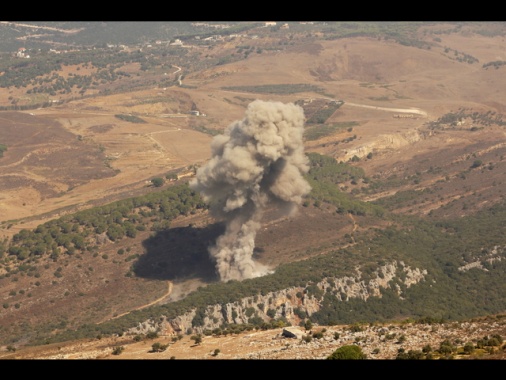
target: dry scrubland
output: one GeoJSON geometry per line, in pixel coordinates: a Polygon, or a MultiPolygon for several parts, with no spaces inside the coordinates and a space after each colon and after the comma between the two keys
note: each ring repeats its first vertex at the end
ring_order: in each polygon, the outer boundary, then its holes
{"type": "MultiPolygon", "coordinates": [[[[481,133],[448,132],[428,138],[420,138],[424,124],[461,108],[468,108],[478,112],[494,111],[500,113],[506,110],[502,100],[506,80],[499,70],[485,70],[479,65],[470,65],[455,61],[436,49],[430,51],[362,38],[323,41],[280,53],[267,53],[242,61],[187,75],[184,84],[195,88],[155,88],[136,92],[78,100],[58,106],[21,113],[3,112],[2,117],[9,130],[4,138],[9,150],[2,161],[2,221],[16,220],[55,211],[68,206],[83,207],[91,202],[123,197],[126,191],[142,189],[150,178],[194,164],[203,164],[210,156],[210,136],[196,131],[191,127],[201,126],[220,131],[231,123],[244,117],[244,108],[255,99],[289,102],[322,97],[344,100],[345,104],[330,118],[329,122],[356,121],[359,125],[350,133],[358,137],[349,144],[334,144],[350,135],[345,133],[307,142],[306,150],[332,155],[338,159],[349,159],[351,153],[374,151],[376,159],[359,162],[369,175],[392,172],[430,158],[444,146],[450,157],[455,150],[478,144],[501,143],[504,129],[489,128],[481,133]],[[298,93],[289,95],[271,95],[224,91],[226,86],[252,86],[260,84],[311,84],[321,87],[327,95],[298,93]],[[393,117],[399,110],[422,110],[427,115],[410,119],[393,117]],[[147,122],[138,124],[118,119],[115,114],[137,114],[147,122]],[[188,115],[193,103],[205,117],[188,115]],[[151,98],[162,98],[158,104],[145,101],[151,98]],[[44,131],[36,130],[37,125],[45,125],[44,131]]],[[[489,38],[473,36],[473,44],[460,36],[442,36],[441,45],[468,52],[483,62],[490,61],[505,42],[499,37],[489,38]]],[[[20,229],[18,225],[2,232],[7,236],[20,229]]],[[[41,220],[37,220],[23,227],[37,225],[41,220]]]]}
{"type": "Polygon", "coordinates": [[[396,359],[400,347],[404,348],[405,352],[412,350],[421,352],[425,346],[430,346],[436,361],[440,357],[437,351],[444,340],[459,340],[463,342],[458,353],[453,354],[454,359],[474,360],[481,359],[500,360],[504,359],[504,352],[496,348],[496,353],[491,355],[481,348],[470,354],[463,353],[462,348],[465,343],[482,339],[485,335],[496,334],[503,336],[506,332],[505,323],[493,320],[439,325],[388,324],[364,327],[361,331],[353,331],[353,326],[344,326],[314,327],[310,330],[305,331],[303,327],[290,329],[305,337],[321,333],[321,338],[313,338],[309,341],[284,336],[282,328],[267,330],[256,330],[224,336],[205,336],[198,345],[190,336],[184,336],[177,340],[174,336],[161,335],[134,343],[132,337],[122,337],[95,339],[78,342],[56,344],[40,347],[29,348],[21,351],[3,355],[3,359],[59,359],[142,360],[233,360],[244,359],[263,360],[324,360],[336,350],[345,345],[358,344],[368,359],[385,360],[396,359]],[[158,351],[153,350],[153,345],[165,347],[158,351]]]}
{"type": "MultiPolygon", "coordinates": [[[[429,188],[436,192],[418,205],[400,205],[396,212],[425,215],[431,212],[439,216],[464,215],[503,198],[501,187],[494,184],[505,179],[506,128],[492,125],[470,133],[471,121],[459,128],[432,131],[426,126],[446,114],[463,108],[478,112],[506,113],[506,76],[503,68],[484,70],[481,63],[497,60],[506,49],[505,38],[499,37],[441,35],[440,47],[427,50],[366,38],[321,41],[294,47],[283,52],[265,52],[242,61],[188,74],[184,82],[187,87],[152,88],[115,95],[87,98],[48,108],[29,111],[0,113],[2,143],[9,147],[0,161],[0,237],[10,237],[22,229],[33,228],[46,221],[74,211],[153,191],[149,180],[172,171],[181,174],[190,173],[188,166],[204,164],[210,156],[211,135],[196,131],[200,127],[221,131],[232,122],[243,118],[245,107],[255,99],[289,102],[304,100],[307,104],[320,98],[343,100],[344,104],[329,118],[328,123],[357,122],[351,131],[344,131],[305,143],[306,151],[322,153],[346,161],[355,155],[361,158],[355,165],[362,167],[369,177],[387,178],[393,175],[406,176],[424,173],[420,180],[403,187],[421,190],[429,188]],[[312,84],[322,88],[325,95],[314,93],[271,95],[222,90],[228,86],[252,86],[260,84],[301,84],[312,84]],[[494,165],[494,170],[469,174],[470,179],[463,189],[457,178],[477,158],[494,165]],[[479,58],[480,64],[468,64],[457,61],[443,51],[445,45],[479,58]],[[134,123],[116,118],[116,114],[135,114],[147,122],[134,123]],[[452,181],[443,182],[443,178],[430,168],[442,167],[452,181]],[[482,198],[474,202],[464,197],[479,193],[482,198]],[[189,114],[195,105],[203,117],[189,114]],[[364,159],[368,153],[373,153],[373,159],[364,159]],[[403,119],[394,115],[412,115],[403,119]]],[[[86,322],[99,322],[157,300],[170,301],[198,286],[200,281],[175,284],[171,298],[165,281],[124,277],[131,263],[114,264],[119,248],[142,254],[142,241],[150,234],[144,233],[133,242],[104,245],[101,255],[108,254],[111,259],[85,258],[78,264],[69,260],[56,264],[47,259],[41,287],[33,286],[33,278],[20,278],[18,283],[8,283],[6,292],[21,287],[33,291],[28,311],[24,308],[1,313],[2,323],[13,323],[27,312],[43,321],[55,316],[66,316],[77,323],[77,316],[87,309],[86,322]],[[72,296],[62,297],[63,289],[51,287],[51,274],[62,264],[66,273],[64,281],[72,296]],[[94,271],[74,279],[71,270],[77,265],[94,267],[94,271]],[[78,297],[83,291],[91,297],[78,297]]],[[[147,353],[153,342],[130,343],[119,338],[78,343],[80,353],[66,345],[21,351],[3,357],[104,358],[252,358],[322,358],[336,348],[336,343],[329,341],[324,348],[279,338],[279,329],[223,338],[205,337],[202,345],[192,345],[188,337],[174,344],[164,353],[147,353]],[[111,355],[111,348],[117,344],[127,347],[121,356],[111,355]],[[222,351],[218,356],[210,355],[217,347],[222,351]]],[[[345,216],[337,220],[331,210],[309,207],[290,220],[278,220],[273,214],[257,237],[259,261],[269,266],[304,258],[311,247],[323,247],[357,228],[368,229],[375,222],[359,217],[355,221],[345,216]]],[[[205,226],[212,221],[206,213],[177,219],[172,227],[205,226]]],[[[365,200],[377,199],[389,193],[358,196],[365,200]]],[[[343,184],[343,190],[352,191],[355,185],[343,184]]],[[[169,342],[170,337],[163,337],[160,342],[169,342]]]]}

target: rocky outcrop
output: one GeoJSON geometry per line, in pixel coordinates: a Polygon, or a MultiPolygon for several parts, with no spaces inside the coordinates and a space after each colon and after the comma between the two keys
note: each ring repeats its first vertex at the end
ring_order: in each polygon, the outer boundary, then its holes
{"type": "Polygon", "coordinates": [[[156,320],[151,320],[140,323],[137,327],[130,329],[128,333],[133,334],[145,333],[151,331],[160,331],[164,334],[200,333],[217,329],[227,324],[249,324],[251,318],[259,318],[268,323],[272,320],[284,318],[293,326],[299,325],[302,320],[301,315],[310,316],[320,310],[323,297],[328,293],[335,297],[337,302],[341,302],[356,298],[366,301],[371,297],[382,297],[382,289],[392,288],[396,290],[398,295],[402,297],[402,287],[408,288],[424,280],[427,274],[426,270],[408,267],[403,261],[393,261],[379,267],[365,278],[358,267],[355,276],[333,277],[327,277],[318,283],[308,284],[304,287],[293,287],[261,295],[246,297],[235,302],[222,305],[208,305],[203,313],[198,314],[199,323],[194,323],[197,316],[197,310],[195,309],[183,315],[170,319],[163,317],[156,320]]]}
{"type": "Polygon", "coordinates": [[[304,332],[298,328],[291,327],[287,327],[283,329],[281,335],[282,337],[298,339],[302,339],[304,332]]]}
{"type": "Polygon", "coordinates": [[[366,157],[370,153],[379,153],[395,151],[397,150],[416,143],[429,137],[431,134],[424,131],[414,130],[396,134],[387,134],[379,135],[374,141],[346,150],[343,156],[338,158],[338,160],[348,161],[355,156],[362,158],[366,157]]]}
{"type": "Polygon", "coordinates": [[[502,261],[502,256],[506,250],[506,247],[494,246],[490,252],[484,251],[480,252],[482,257],[476,259],[476,260],[462,266],[457,269],[464,272],[474,268],[483,270],[488,271],[485,264],[491,264],[495,261],[502,261]]]}

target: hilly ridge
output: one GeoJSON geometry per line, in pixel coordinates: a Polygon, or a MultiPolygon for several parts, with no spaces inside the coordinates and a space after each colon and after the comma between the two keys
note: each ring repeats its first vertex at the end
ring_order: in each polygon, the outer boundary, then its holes
{"type": "MultiPolygon", "coordinates": [[[[432,48],[420,48],[365,36],[326,40],[292,32],[291,40],[287,35],[217,42],[204,49],[209,60],[240,53],[245,43],[258,46],[243,59],[204,69],[183,70],[182,85],[171,84],[106,95],[89,96],[38,109],[1,111],[13,135],[0,134],[0,142],[8,146],[0,160],[3,251],[0,284],[4,306],[0,314],[6,334],[3,344],[15,346],[58,339],[58,333],[89,330],[91,334],[122,334],[137,323],[164,315],[169,320],[190,311],[191,318],[181,326],[201,333],[211,325],[195,323],[195,306],[203,319],[213,295],[201,300],[206,291],[236,295],[217,299],[221,305],[296,285],[309,292],[324,279],[351,276],[357,266],[365,276],[352,281],[366,284],[375,279],[383,262],[389,259],[428,274],[422,281],[408,286],[403,277],[389,282],[378,298],[361,299],[336,288],[315,294],[320,310],[291,309],[277,305],[272,310],[255,307],[256,323],[300,323],[309,318],[320,325],[361,321],[430,317],[449,319],[468,318],[504,312],[504,196],[503,192],[505,139],[502,67],[490,69],[483,64],[495,60],[505,37],[451,32],[419,37],[432,48]],[[63,239],[52,252],[35,253],[31,247],[25,258],[11,249],[14,236],[23,244],[22,235],[52,221],[70,223],[69,232],[80,233],[84,225],[74,219],[78,212],[111,206],[112,202],[157,193],[150,180],[155,177],[166,178],[163,189],[185,189],[185,182],[209,156],[211,137],[242,116],[247,105],[256,98],[301,104],[306,114],[321,115],[306,125],[306,149],[315,169],[307,175],[314,189],[295,217],[278,220],[274,209],[267,215],[256,242],[255,259],[276,269],[274,274],[242,284],[218,284],[206,248],[218,235],[221,227],[199,202],[162,217],[158,212],[166,207],[156,202],[123,212],[121,221],[140,226],[134,237],[113,239],[94,227],[87,235],[88,245],[81,249],[63,239]],[[63,139],[49,147],[41,134],[33,131],[31,143],[15,143],[24,122],[36,131],[43,121],[63,139]],[[160,305],[119,316],[161,298],[160,305]],[[324,273],[306,274],[307,265],[325,267],[324,273]],[[117,115],[134,115],[145,122],[137,124],[117,115]],[[61,162],[69,163],[68,175],[63,179],[61,162]],[[175,185],[169,181],[170,173],[181,176],[175,185]],[[330,115],[323,112],[336,103],[341,104],[330,115]],[[402,288],[403,300],[394,293],[395,286],[402,288]],[[275,44],[278,37],[280,51],[265,49],[275,44]],[[72,169],[85,166],[94,177],[86,177],[86,171],[72,169]],[[167,280],[173,284],[172,295],[167,295],[167,280]],[[307,133],[324,130],[315,140],[307,133]],[[339,264],[329,266],[333,254],[339,264]]],[[[144,74],[163,79],[164,71],[149,70],[144,74]]],[[[216,323],[226,325],[240,322],[231,316],[216,323]]],[[[425,30],[438,31],[437,24],[425,30]]]]}

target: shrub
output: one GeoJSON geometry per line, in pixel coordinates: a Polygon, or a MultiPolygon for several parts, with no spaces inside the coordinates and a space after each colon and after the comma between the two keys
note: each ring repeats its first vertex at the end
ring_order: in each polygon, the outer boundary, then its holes
{"type": "Polygon", "coordinates": [[[113,355],[119,355],[123,352],[125,348],[122,346],[117,346],[119,347],[115,347],[112,352],[113,355]]]}
{"type": "Polygon", "coordinates": [[[475,160],[471,166],[471,168],[476,168],[482,165],[482,161],[480,160],[475,160]]]}
{"type": "Polygon", "coordinates": [[[157,342],[152,345],[152,349],[151,352],[162,352],[166,350],[168,346],[168,344],[166,344],[164,345],[158,342],[157,342]]]}
{"type": "Polygon", "coordinates": [[[160,177],[156,177],[152,179],[151,182],[155,187],[161,187],[164,183],[165,182],[163,178],[160,177]]]}
{"type": "Polygon", "coordinates": [[[327,357],[327,360],[347,360],[356,359],[354,360],[362,359],[366,359],[366,355],[362,351],[361,347],[354,345],[345,345],[335,350],[332,354],[327,357]]]}

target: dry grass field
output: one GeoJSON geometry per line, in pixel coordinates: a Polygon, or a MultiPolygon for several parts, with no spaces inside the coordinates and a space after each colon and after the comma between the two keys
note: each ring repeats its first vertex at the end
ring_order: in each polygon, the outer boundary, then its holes
{"type": "MultiPolygon", "coordinates": [[[[0,198],[1,222],[31,218],[22,227],[37,226],[46,215],[57,216],[59,210],[72,210],[105,200],[124,197],[127,191],[139,191],[152,177],[161,176],[172,170],[183,171],[188,165],[204,163],[209,157],[211,136],[195,131],[200,126],[220,131],[234,121],[243,119],[245,107],[255,99],[290,102],[302,99],[331,98],[346,102],[328,121],[359,123],[350,134],[342,133],[307,143],[306,150],[332,155],[338,160],[347,160],[356,154],[374,152],[374,160],[366,160],[358,164],[370,175],[395,171],[402,167],[414,167],[420,162],[446,152],[449,158],[438,156],[437,162],[444,163],[459,153],[483,151],[491,147],[492,156],[503,149],[504,129],[491,126],[473,134],[463,131],[453,131],[427,136],[426,123],[436,120],[444,114],[466,108],[476,112],[504,112],[503,98],[506,79],[500,70],[488,69],[456,61],[439,49],[425,50],[364,38],[322,42],[296,47],[283,53],[267,52],[239,62],[188,75],[184,83],[193,88],[157,88],[109,96],[88,98],[29,112],[3,112],[1,139],[10,146],[0,164],[2,193],[0,198]],[[223,90],[226,86],[249,86],[263,84],[294,84],[307,83],[320,87],[325,95],[306,93],[283,95],[256,94],[223,90]],[[116,114],[135,114],[147,123],[133,123],[115,118],[116,114]],[[335,143],[355,134],[357,139],[344,144],[335,143]],[[189,115],[194,104],[204,116],[189,115]],[[404,112],[418,117],[408,118],[395,118],[404,112]],[[44,215],[38,221],[34,215],[44,215]],[[39,125],[47,126],[41,131],[39,125]]],[[[466,38],[451,35],[444,38],[440,45],[470,54],[483,62],[495,59],[506,43],[501,37],[488,38],[480,37],[466,38]]],[[[3,228],[1,232],[6,237],[20,230],[20,225],[16,223],[9,229],[3,228]]],[[[424,168],[433,164],[425,162],[424,168]]]]}
{"type": "MultiPolygon", "coordinates": [[[[34,111],[0,111],[0,142],[9,146],[0,160],[0,239],[9,238],[22,229],[32,228],[51,219],[79,210],[152,191],[151,179],[172,172],[182,174],[190,172],[189,166],[204,164],[210,157],[212,135],[198,131],[204,129],[221,131],[232,122],[243,119],[246,106],[255,99],[286,102],[304,101],[308,108],[319,99],[345,101],[326,123],[355,123],[351,131],[344,130],[305,143],[306,151],[331,155],[339,161],[348,161],[354,156],[361,158],[352,165],[361,166],[369,177],[384,180],[394,177],[417,179],[380,193],[357,195],[364,200],[377,199],[400,190],[430,190],[423,202],[400,203],[394,211],[415,215],[462,216],[504,198],[506,127],[497,124],[476,125],[468,118],[457,128],[430,129],[429,124],[448,114],[464,109],[468,112],[506,114],[506,68],[484,69],[482,63],[506,59],[505,37],[487,37],[479,35],[443,34],[438,45],[428,50],[365,37],[297,44],[281,52],[267,51],[241,61],[187,74],[182,87],[152,88],[105,96],[89,97],[34,111]],[[223,89],[230,86],[309,84],[319,87],[322,91],[279,95],[223,89]],[[480,63],[470,64],[456,60],[452,51],[464,52],[478,59],[480,63]],[[146,122],[134,124],[115,115],[135,115],[146,122]],[[484,165],[476,170],[467,170],[479,158],[484,165]],[[197,116],[189,112],[195,109],[201,113],[197,116]]],[[[132,265],[117,253],[121,247],[132,253],[146,254],[149,235],[146,231],[133,241],[104,244],[99,257],[67,258],[56,264],[47,258],[39,285],[31,278],[24,277],[2,285],[1,296],[20,288],[33,295],[19,308],[0,312],[0,323],[22,326],[22,322],[55,323],[65,320],[68,325],[100,322],[158,300],[165,302],[177,299],[202,284],[202,278],[212,277],[212,264],[182,267],[182,273],[171,273],[163,278],[124,277],[132,265]],[[50,275],[62,266],[63,278],[56,283],[50,275]],[[174,281],[173,287],[169,295],[166,281],[174,281]]],[[[307,207],[291,219],[279,219],[269,213],[257,238],[256,259],[269,267],[304,258],[342,244],[342,237],[356,229],[366,230],[381,222],[359,217],[352,221],[347,215],[336,219],[331,209],[307,207]]],[[[179,228],[179,239],[167,250],[151,250],[144,265],[164,254],[176,260],[179,251],[189,246],[196,252],[205,252],[208,241],[216,237],[213,222],[206,213],[174,220],[170,228],[179,228]],[[198,229],[188,230],[190,224],[198,229]]],[[[206,338],[202,346],[192,347],[188,340],[174,345],[185,345],[186,353],[146,354],[152,343],[146,342],[132,346],[119,358],[213,358],[210,354],[218,345],[206,338]]],[[[94,347],[89,358],[112,358],[109,348],[94,347]]],[[[218,358],[244,358],[246,354],[228,352],[223,348],[218,358]]],[[[366,185],[346,183],[342,189],[349,192],[366,185]]],[[[51,356],[72,358],[71,354],[57,354],[54,347],[51,356]]],[[[279,331],[269,331],[267,339],[274,340],[279,331]]],[[[222,46],[209,49],[208,54],[218,54],[222,46]]],[[[15,94],[12,89],[0,94],[1,98],[15,94]]],[[[32,357],[18,351],[16,358],[32,357]]],[[[240,342],[254,339],[256,334],[251,334],[240,342]]]]}

